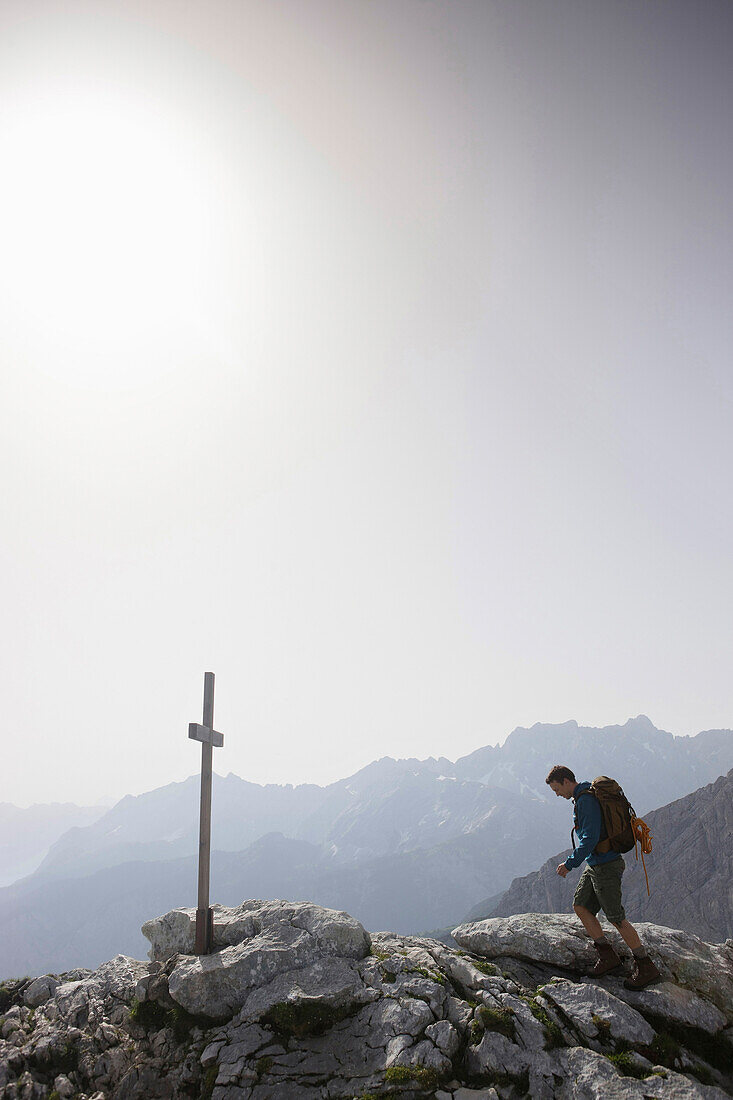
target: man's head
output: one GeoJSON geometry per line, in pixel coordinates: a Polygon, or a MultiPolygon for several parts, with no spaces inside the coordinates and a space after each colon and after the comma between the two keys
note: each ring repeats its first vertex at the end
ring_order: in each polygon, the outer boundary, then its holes
{"type": "Polygon", "coordinates": [[[574,773],[568,768],[562,765],[555,765],[548,774],[545,781],[555,793],[557,797],[562,797],[567,799],[571,799],[577,783],[574,773]]]}

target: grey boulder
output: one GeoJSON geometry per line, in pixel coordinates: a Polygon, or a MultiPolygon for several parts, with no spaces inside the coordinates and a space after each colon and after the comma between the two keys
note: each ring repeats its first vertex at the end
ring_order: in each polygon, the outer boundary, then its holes
{"type": "MultiPolygon", "coordinates": [[[[546,964],[585,974],[596,958],[592,943],[577,917],[563,914],[530,914],[488,919],[458,926],[451,934],[460,946],[476,954],[495,959],[503,956],[546,964]]],[[[690,933],[639,922],[635,926],[664,979],[703,997],[717,1007],[728,1018],[733,1017],[733,947],[728,943],[708,944],[690,933]]],[[[628,950],[616,931],[609,927],[605,932],[621,955],[628,954],[628,950]]]]}
{"type": "Polygon", "coordinates": [[[371,939],[362,925],[348,914],[306,903],[247,902],[233,910],[218,909],[215,919],[215,942],[222,945],[210,955],[180,954],[181,942],[189,945],[193,911],[177,910],[145,925],[143,931],[151,939],[153,956],[165,957],[175,948],[179,949],[169,961],[168,991],[173,1000],[191,1014],[215,1020],[226,1020],[244,1011],[243,1020],[255,1020],[279,1002],[294,1002],[317,999],[333,1011],[367,1003],[372,995],[366,993],[355,963],[369,954],[371,939]]]}
{"type": "Polygon", "coordinates": [[[606,1029],[610,1038],[630,1043],[649,1044],[654,1039],[655,1031],[638,1012],[603,988],[585,983],[574,983],[566,979],[557,978],[542,988],[542,997],[548,999],[559,1009],[586,1038],[597,1039],[606,1029]]]}
{"type": "Polygon", "coordinates": [[[45,975],[34,979],[25,990],[23,996],[24,1004],[28,1007],[35,1008],[47,1002],[61,983],[51,975],[45,975]]]}
{"type": "MultiPolygon", "coordinates": [[[[269,929],[280,929],[285,922],[309,934],[324,954],[331,954],[358,959],[369,953],[370,937],[361,924],[347,913],[304,902],[294,903],[277,900],[269,901],[249,900],[234,908],[213,905],[214,949],[235,945],[254,938],[269,929]]],[[[196,909],[180,907],[142,925],[142,934],[151,941],[150,960],[163,962],[178,954],[194,954],[196,909]]]]}

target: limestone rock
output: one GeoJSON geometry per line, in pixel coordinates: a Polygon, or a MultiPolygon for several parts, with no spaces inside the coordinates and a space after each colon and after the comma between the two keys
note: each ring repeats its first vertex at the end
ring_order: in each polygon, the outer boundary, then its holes
{"type": "Polygon", "coordinates": [[[644,938],[680,956],[666,961],[666,982],[638,993],[624,990],[620,978],[578,979],[589,944],[568,929],[566,917],[548,931],[533,914],[512,918],[514,924],[463,929],[465,955],[434,939],[367,932],[348,915],[312,905],[277,902],[246,902],[222,922],[221,946],[210,956],[198,957],[181,949],[190,943],[191,913],[182,909],[150,923],[154,953],[168,958],[146,963],[119,955],[93,972],[63,977],[45,999],[33,1009],[24,1003],[31,986],[29,980],[4,984],[5,1010],[0,1023],[0,1096],[4,1100],[46,1100],[53,1084],[59,1096],[90,1100],[163,1100],[205,1095],[217,1100],[345,1100],[368,1095],[406,1100],[508,1100],[524,1094],[535,1100],[583,1098],[721,1100],[733,1086],[733,1022],[725,1012],[727,947],[678,938],[671,929],[649,928],[644,938]],[[500,969],[515,954],[530,977],[539,969],[544,981],[524,983],[519,969],[510,981],[500,969]],[[495,956],[498,968],[483,963],[477,948],[495,956]]]}
{"type": "MultiPolygon", "coordinates": [[[[250,900],[233,909],[214,904],[214,949],[240,944],[263,934],[269,929],[281,929],[284,922],[310,935],[326,956],[331,954],[359,959],[370,951],[370,938],[362,925],[347,913],[307,903],[250,900]]],[[[195,908],[174,910],[142,925],[142,933],[152,942],[149,956],[152,960],[164,962],[176,954],[193,954],[195,935],[195,908]]]]}
{"type": "Polygon", "coordinates": [[[26,1006],[34,1008],[48,1001],[60,984],[58,980],[50,975],[46,975],[37,978],[28,985],[23,994],[23,999],[26,1006]]]}
{"type": "Polygon", "coordinates": [[[275,903],[250,911],[232,910],[233,919],[222,927],[221,939],[233,937],[237,928],[240,940],[207,956],[179,955],[168,979],[168,989],[174,1000],[189,1012],[216,1020],[229,1019],[246,1007],[245,1018],[255,1020],[279,1002],[293,1002],[316,998],[333,1009],[365,1003],[371,998],[364,989],[354,961],[368,954],[370,940],[362,926],[347,915],[309,905],[291,906],[275,903]]]}
{"type": "Polygon", "coordinates": [[[460,1045],[460,1036],[454,1027],[446,1020],[441,1020],[427,1026],[425,1030],[425,1035],[435,1043],[444,1053],[450,1057],[455,1054],[460,1045]]]}
{"type": "Polygon", "coordinates": [[[648,1100],[659,1097],[668,1100],[699,1100],[702,1096],[706,1100],[729,1100],[726,1092],[717,1087],[705,1086],[671,1070],[664,1071],[666,1076],[653,1075],[641,1080],[626,1076],[619,1076],[615,1068],[602,1054],[580,1047],[574,1047],[559,1053],[557,1060],[565,1079],[555,1094],[561,1100],[648,1100]]]}
{"type": "Polygon", "coordinates": [[[472,1089],[462,1087],[455,1091],[452,1095],[453,1100],[498,1100],[498,1094],[495,1089],[491,1087],[484,1089],[472,1089]]]}
{"type": "MultiPolygon", "coordinates": [[[[576,916],[556,914],[523,914],[513,916],[492,918],[456,927],[452,934],[458,945],[493,960],[503,956],[544,963],[585,974],[596,958],[592,943],[576,916]]],[[[690,933],[639,922],[636,928],[664,978],[703,997],[717,1007],[728,1018],[733,1018],[733,949],[727,944],[708,944],[690,933]]],[[[622,957],[629,952],[615,931],[609,936],[622,957]]]]}
{"type": "Polygon", "coordinates": [[[526,914],[501,918],[491,918],[469,924],[460,925],[451,932],[459,946],[477,955],[492,959],[507,956],[532,962],[536,961],[567,969],[585,971],[594,961],[595,954],[592,944],[578,919],[558,914],[526,914]]]}
{"type": "Polygon", "coordinates": [[[614,977],[613,981],[608,983],[615,995],[629,1004],[654,1016],[685,1025],[694,1027],[711,1034],[716,1034],[726,1027],[726,1016],[718,1007],[688,989],[669,981],[648,987],[640,991],[626,990],[622,981],[614,977]]]}
{"type": "Polygon", "coordinates": [[[586,1037],[596,1038],[607,1028],[610,1036],[615,1040],[624,1040],[630,1043],[649,1044],[654,1039],[655,1031],[638,1012],[599,986],[574,983],[566,979],[556,979],[542,988],[543,996],[550,999],[586,1037]]]}

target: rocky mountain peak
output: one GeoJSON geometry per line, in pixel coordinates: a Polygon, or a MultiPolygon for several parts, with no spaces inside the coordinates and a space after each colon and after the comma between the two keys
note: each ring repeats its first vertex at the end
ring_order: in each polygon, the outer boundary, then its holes
{"type": "Polygon", "coordinates": [[[627,727],[632,726],[640,730],[656,730],[656,728],[649,718],[645,714],[640,714],[633,718],[629,718],[625,724],[627,727]]]}
{"type": "Polygon", "coordinates": [[[551,1098],[724,1098],[733,1083],[733,943],[710,945],[692,935],[648,924],[640,930],[662,973],[663,982],[640,992],[626,991],[618,978],[585,979],[593,948],[574,917],[529,914],[462,925],[453,931],[457,949],[431,938],[369,932],[347,913],[303,902],[249,900],[234,908],[215,908],[215,951],[206,957],[193,955],[194,909],[176,909],[143,925],[151,944],[149,963],[119,955],[97,969],[3,983],[0,989],[0,1095],[6,1100],[43,1100],[53,1095],[86,1100],[209,1097],[213,1100],[307,1100],[388,1096],[411,1100],[508,1100],[512,1097],[551,1098]]]}

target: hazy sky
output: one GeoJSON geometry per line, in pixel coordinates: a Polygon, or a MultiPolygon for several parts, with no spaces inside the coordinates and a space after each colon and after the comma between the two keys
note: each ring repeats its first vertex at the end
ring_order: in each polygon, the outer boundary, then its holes
{"type": "Polygon", "coordinates": [[[640,712],[676,735],[733,725],[731,264],[733,7],[725,0],[216,0],[198,3],[0,0],[0,419],[3,738],[0,801],[93,801],[147,790],[198,771],[199,747],[186,739],[188,721],[200,721],[204,670],[217,673],[215,724],[226,736],[213,766],[259,782],[332,782],[382,755],[456,757],[535,722],[621,723],[640,712]]]}

